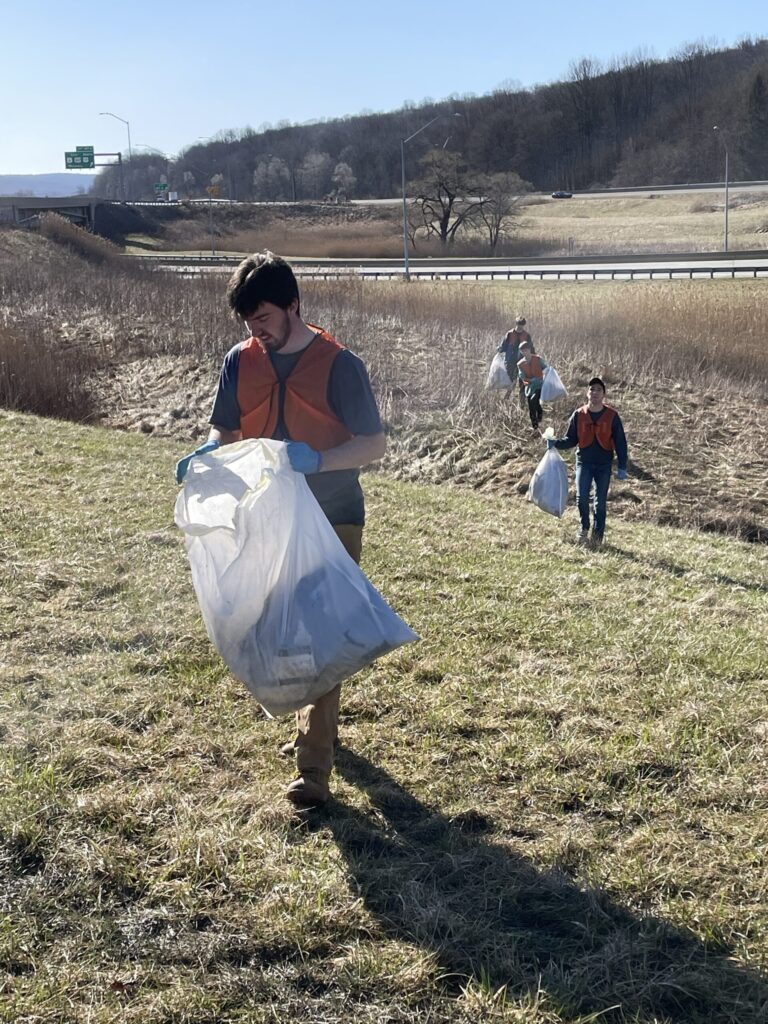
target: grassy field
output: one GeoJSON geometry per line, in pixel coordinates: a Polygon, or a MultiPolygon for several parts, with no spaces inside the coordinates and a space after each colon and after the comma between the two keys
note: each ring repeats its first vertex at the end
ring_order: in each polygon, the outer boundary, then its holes
{"type": "Polygon", "coordinates": [[[516,498],[365,476],[369,517],[362,567],[422,638],[358,675],[345,689],[334,800],[326,811],[297,817],[281,796],[291,770],[277,752],[292,723],[267,720],[210,649],[197,613],[182,542],[173,524],[175,440],[87,427],[0,411],[0,609],[0,773],[0,1020],[12,1024],[258,1024],[269,1021],[577,1024],[755,1024],[768,1016],[767,656],[766,548],[727,538],[611,519],[606,550],[588,554],[572,545],[573,510],[560,522],[516,498]]]}
{"type": "MultiPolygon", "coordinates": [[[[648,195],[593,197],[556,200],[546,197],[523,197],[499,247],[498,256],[543,256],[681,251],[721,251],[723,246],[724,192],[716,190],[694,193],[652,193],[648,195]]],[[[145,252],[152,248],[190,252],[211,252],[211,223],[217,250],[245,254],[268,247],[279,253],[307,256],[402,258],[402,224],[400,207],[388,206],[315,207],[304,213],[300,207],[271,211],[267,208],[217,208],[211,218],[204,208],[164,227],[162,237],[152,240],[141,234],[128,237],[127,252],[145,252]]],[[[765,249],[768,226],[768,199],[765,194],[732,190],[729,200],[729,250],[765,249]]],[[[488,256],[485,236],[471,231],[459,233],[453,255],[488,256]]],[[[439,248],[419,236],[412,255],[441,256],[439,248]]]]}
{"type": "MultiPolygon", "coordinates": [[[[623,253],[681,251],[696,252],[722,249],[724,225],[724,192],[713,190],[699,193],[654,193],[626,197],[573,198],[569,200],[547,200],[524,206],[516,231],[521,242],[539,239],[549,252],[553,247],[576,253],[623,253]]],[[[737,191],[729,195],[729,249],[761,249],[766,247],[765,233],[768,228],[768,198],[763,194],[737,191]]]]}

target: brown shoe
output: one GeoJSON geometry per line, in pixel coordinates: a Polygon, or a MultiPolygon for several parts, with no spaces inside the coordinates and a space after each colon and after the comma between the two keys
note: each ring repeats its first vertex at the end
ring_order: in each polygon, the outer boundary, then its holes
{"type": "Polygon", "coordinates": [[[303,773],[289,785],[286,791],[286,798],[298,808],[310,808],[320,806],[327,802],[330,795],[327,775],[319,770],[311,769],[305,769],[303,773]]]}

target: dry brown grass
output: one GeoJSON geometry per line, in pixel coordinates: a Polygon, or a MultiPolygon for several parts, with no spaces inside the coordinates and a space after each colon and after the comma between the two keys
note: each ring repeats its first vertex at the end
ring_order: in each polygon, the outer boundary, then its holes
{"type": "MultiPolygon", "coordinates": [[[[561,254],[667,252],[722,251],[724,222],[723,192],[713,191],[704,195],[658,193],[650,196],[575,198],[568,200],[549,200],[526,207],[518,224],[518,237],[522,240],[530,238],[540,240],[544,252],[561,254]]],[[[766,248],[764,229],[768,208],[768,198],[762,193],[733,192],[729,202],[729,250],[766,248]]]]}
{"type": "Polygon", "coordinates": [[[18,409],[42,415],[88,422],[95,417],[96,405],[91,387],[94,373],[99,365],[93,353],[81,349],[64,351],[46,334],[30,333],[29,328],[8,326],[0,323],[0,407],[7,409],[18,409]]]}
{"type": "MultiPolygon", "coordinates": [[[[546,197],[523,197],[519,210],[497,250],[497,255],[513,257],[662,252],[721,251],[723,242],[723,193],[715,190],[707,193],[659,194],[553,200],[546,197]]],[[[350,207],[316,206],[309,208],[286,206],[279,214],[267,207],[238,213],[238,208],[213,208],[216,250],[245,253],[268,247],[278,252],[306,256],[348,258],[399,258],[402,254],[401,208],[396,203],[390,206],[350,207]]],[[[765,249],[768,200],[764,194],[735,191],[729,197],[729,249],[765,249]]],[[[165,228],[165,248],[170,251],[211,251],[208,213],[202,208],[165,228]]],[[[459,234],[449,254],[469,257],[489,255],[485,237],[472,231],[459,234]]],[[[412,254],[425,257],[446,255],[437,242],[419,236],[412,254]]]]}
{"type": "Polygon", "coordinates": [[[121,249],[107,240],[84,229],[63,216],[50,212],[42,215],[39,220],[38,229],[44,237],[76,254],[93,262],[115,262],[120,258],[121,249]]]}
{"type": "MultiPolygon", "coordinates": [[[[559,369],[570,394],[547,412],[560,430],[593,372],[600,372],[609,383],[609,397],[621,408],[629,435],[633,469],[630,484],[613,489],[615,515],[721,530],[759,541],[768,531],[767,463],[761,440],[768,429],[766,398],[768,367],[762,312],[764,283],[757,281],[598,282],[385,284],[349,279],[336,282],[304,281],[302,310],[309,319],[329,327],[366,360],[391,437],[386,466],[398,476],[500,490],[514,497],[525,490],[541,448],[517,403],[483,389],[491,354],[519,310],[525,311],[540,352],[559,369]]],[[[242,336],[224,305],[222,275],[187,282],[165,274],[107,271],[71,260],[64,266],[45,259],[10,263],[0,288],[0,310],[9,328],[22,339],[45,335],[53,349],[73,350],[96,362],[87,379],[100,422],[125,429],[176,436],[185,448],[205,432],[217,371],[224,352],[242,336]]],[[[69,372],[62,358],[53,374],[41,366],[40,373],[64,388],[69,372]]],[[[24,361],[36,392],[34,350],[30,342],[24,361]]]]}
{"type": "Polygon", "coordinates": [[[219,245],[223,251],[247,253],[269,249],[275,252],[301,254],[321,258],[396,258],[402,251],[402,237],[391,220],[383,219],[379,221],[335,225],[333,230],[323,231],[307,226],[303,228],[294,226],[287,222],[273,222],[262,232],[247,231],[235,232],[220,238],[219,245]]]}

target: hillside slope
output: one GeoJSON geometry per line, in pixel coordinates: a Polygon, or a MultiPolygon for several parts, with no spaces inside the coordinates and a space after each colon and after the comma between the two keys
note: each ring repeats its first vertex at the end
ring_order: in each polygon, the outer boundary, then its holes
{"type": "Polygon", "coordinates": [[[0,758],[1,1020],[68,1022],[98,1013],[100,1024],[291,1021],[584,1023],[593,1014],[610,1023],[757,1024],[768,1010],[765,801],[768,725],[765,713],[767,619],[765,549],[718,537],[616,522],[610,548],[593,555],[563,543],[562,525],[523,502],[366,475],[369,515],[362,567],[423,638],[364,671],[346,687],[334,801],[325,813],[297,820],[280,793],[292,772],[276,751],[292,724],[266,720],[211,650],[198,615],[181,538],[173,524],[173,441],[0,412],[0,514],[5,530],[0,552],[0,696],[3,712],[0,758]]]}
{"type": "MultiPolygon", "coordinates": [[[[303,308],[310,320],[328,326],[368,364],[391,441],[384,467],[403,478],[498,491],[519,504],[543,449],[523,410],[505,395],[484,390],[488,363],[517,309],[525,309],[544,357],[556,367],[569,390],[568,398],[547,406],[545,423],[562,432],[572,410],[583,402],[585,384],[598,371],[626,422],[630,448],[630,480],[613,486],[611,518],[697,527],[763,542],[768,538],[768,455],[762,440],[768,432],[768,361],[764,346],[763,281],[445,283],[409,284],[303,281],[303,308]]],[[[37,412],[56,411],[125,430],[176,438],[179,455],[196,445],[207,424],[221,357],[242,333],[225,308],[222,278],[188,281],[126,267],[120,256],[95,265],[68,248],[24,231],[0,231],[0,308],[6,323],[1,340],[6,371],[0,382],[9,404],[37,412]]]]}

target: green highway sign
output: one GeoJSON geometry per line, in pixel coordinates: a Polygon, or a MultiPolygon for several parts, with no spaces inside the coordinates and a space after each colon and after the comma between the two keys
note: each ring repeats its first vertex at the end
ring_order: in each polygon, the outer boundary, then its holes
{"type": "Polygon", "coordinates": [[[94,154],[94,146],[76,146],[76,152],[94,154]]]}
{"type": "Polygon", "coordinates": [[[95,168],[95,163],[94,153],[85,151],[76,151],[72,152],[65,152],[65,169],[74,169],[95,168]]]}
{"type": "Polygon", "coordinates": [[[169,187],[167,183],[155,183],[154,186],[155,191],[163,191],[168,190],[169,187]]]}

